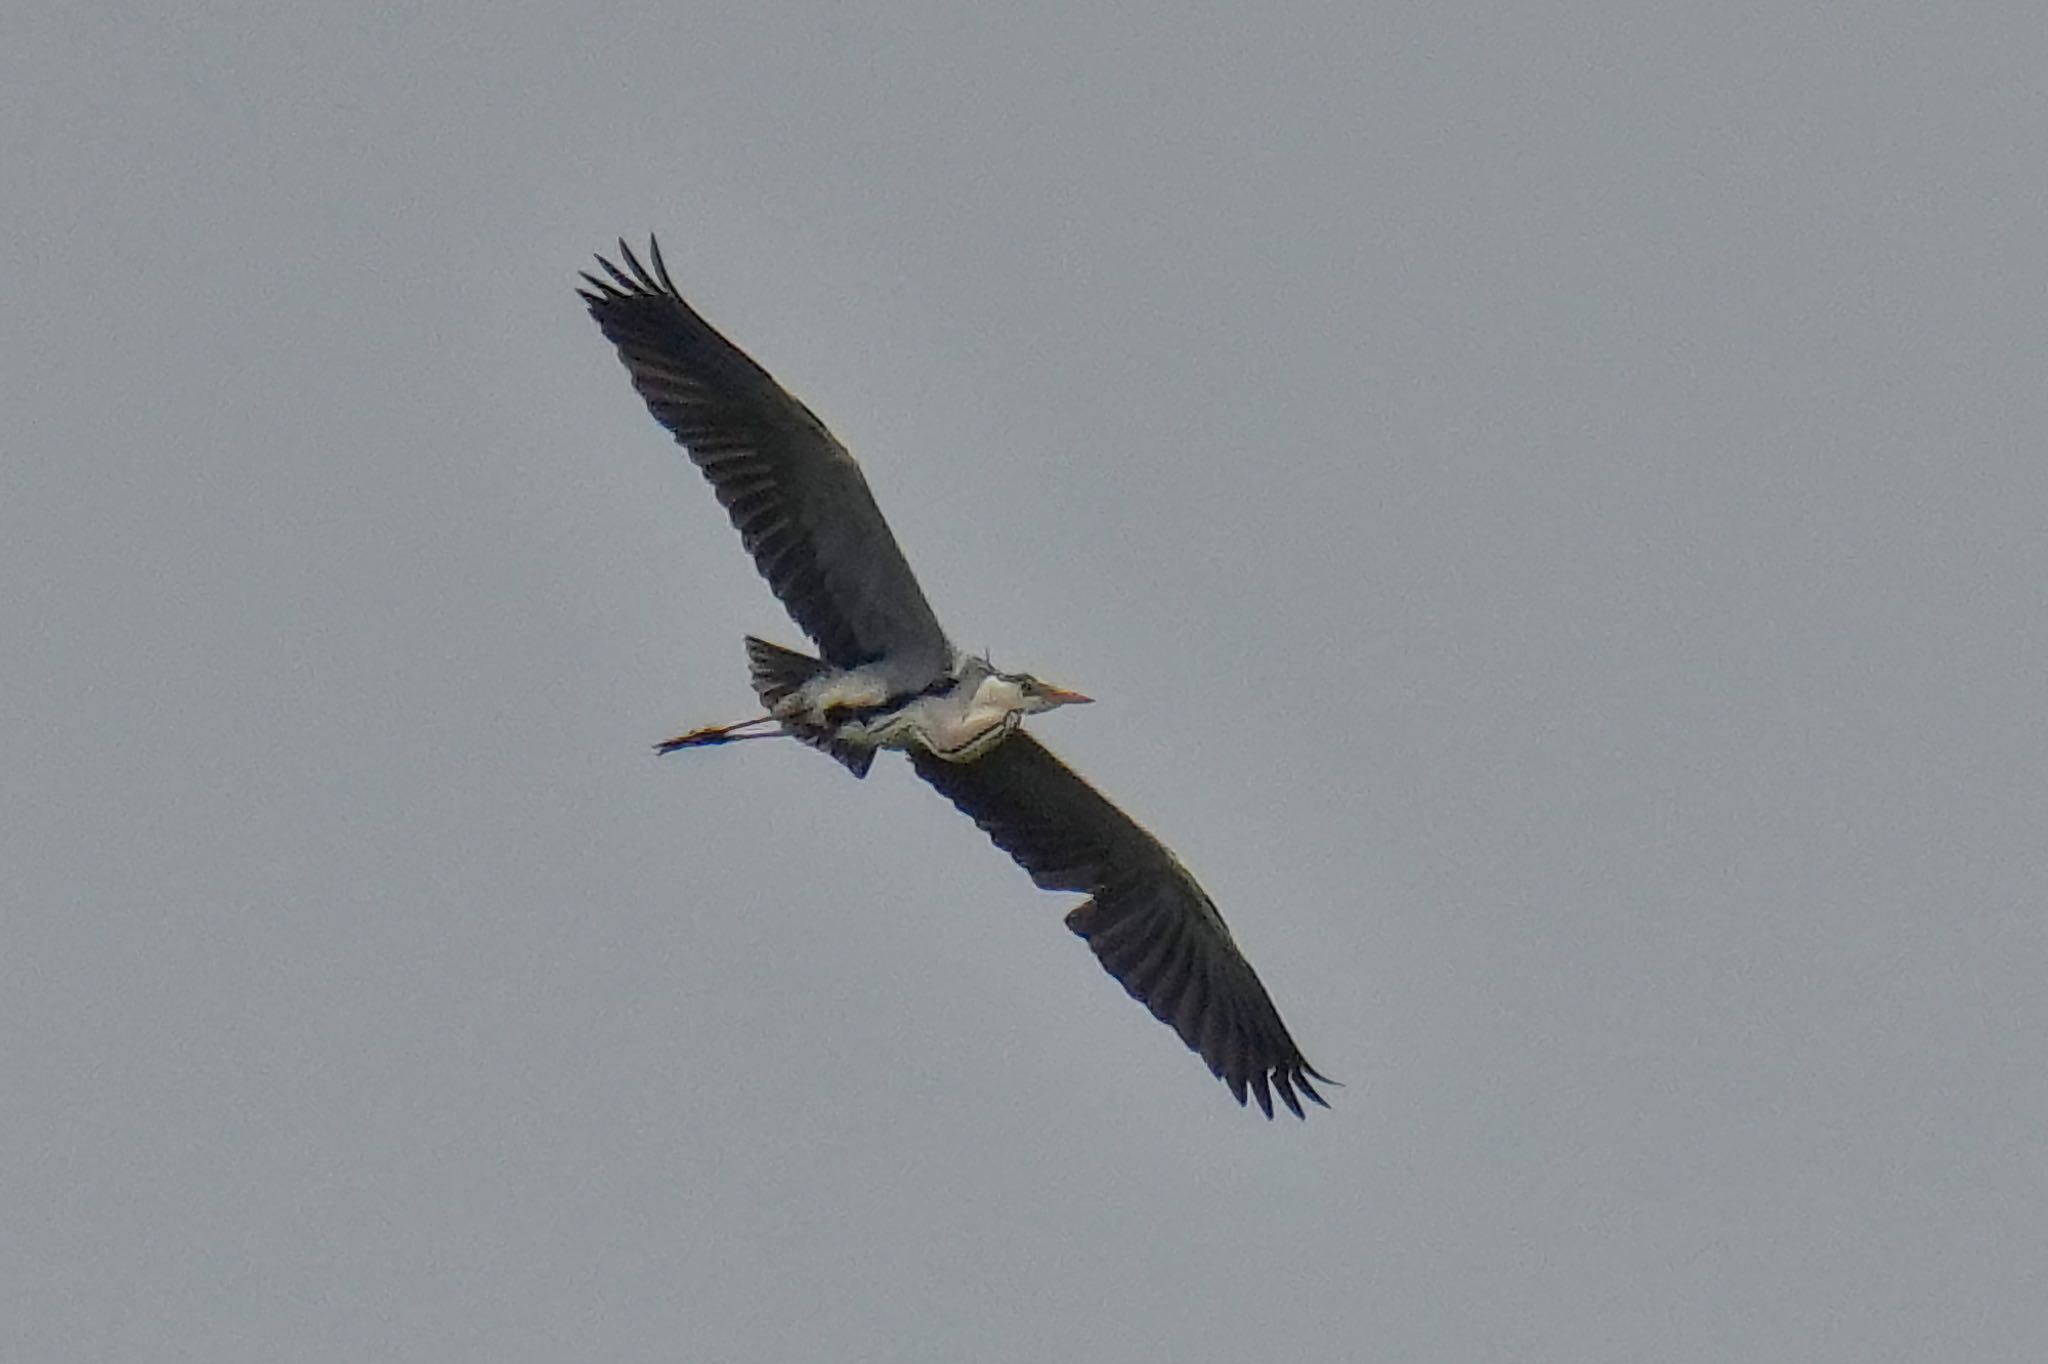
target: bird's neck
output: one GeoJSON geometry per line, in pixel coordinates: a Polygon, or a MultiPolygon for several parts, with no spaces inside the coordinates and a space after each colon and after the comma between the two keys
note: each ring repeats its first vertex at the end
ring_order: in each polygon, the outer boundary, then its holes
{"type": "Polygon", "coordinates": [[[970,712],[990,712],[1005,714],[1019,710],[1023,707],[1023,691],[1019,684],[998,674],[991,673],[974,680],[962,679],[960,692],[970,712]]]}

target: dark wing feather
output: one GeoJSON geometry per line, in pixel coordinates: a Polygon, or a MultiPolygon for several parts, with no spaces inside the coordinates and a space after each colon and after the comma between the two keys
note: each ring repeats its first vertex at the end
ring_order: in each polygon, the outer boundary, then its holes
{"type": "Polygon", "coordinates": [[[1242,1105],[1249,1093],[1271,1118],[1273,1089],[1298,1117],[1303,1111],[1296,1092],[1323,1106],[1310,1080],[1330,1081],[1306,1063],[1249,962],[1241,955],[1213,902],[1169,850],[1021,730],[972,763],[953,763],[915,748],[910,755],[917,773],[971,818],[1044,889],[1082,891],[1092,897],[1066,916],[1069,927],[1086,940],[1105,968],[1204,1059],[1242,1105]]]}
{"type": "Polygon", "coordinates": [[[654,417],[673,434],[710,481],[764,578],[830,664],[850,668],[887,657],[909,687],[931,681],[951,667],[952,649],[873,498],[858,465],[815,416],[681,300],[653,243],[651,272],[621,241],[622,267],[599,257],[606,279],[587,274],[580,295],[625,365],[654,417]]]}

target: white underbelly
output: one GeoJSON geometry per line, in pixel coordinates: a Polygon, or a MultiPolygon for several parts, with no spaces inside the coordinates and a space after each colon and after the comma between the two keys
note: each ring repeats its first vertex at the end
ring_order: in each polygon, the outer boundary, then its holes
{"type": "Polygon", "coordinates": [[[964,705],[953,696],[922,697],[897,712],[864,726],[866,740],[880,747],[903,749],[921,748],[952,761],[971,761],[998,743],[1021,718],[1012,710],[991,706],[964,705]]]}

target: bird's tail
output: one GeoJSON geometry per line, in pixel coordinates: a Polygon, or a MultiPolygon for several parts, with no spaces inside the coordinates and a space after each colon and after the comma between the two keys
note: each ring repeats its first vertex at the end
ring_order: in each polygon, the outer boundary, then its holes
{"type": "Polygon", "coordinates": [[[748,635],[745,640],[752,685],[765,708],[773,712],[777,705],[814,677],[828,669],[828,665],[821,660],[748,635]]]}
{"type": "MultiPolygon", "coordinates": [[[[772,714],[779,703],[831,666],[824,661],[748,635],[745,641],[752,685],[764,707],[772,714]]],[[[874,748],[840,741],[830,730],[818,729],[795,720],[783,719],[784,730],[806,744],[831,755],[859,777],[864,777],[872,765],[874,748]]]]}

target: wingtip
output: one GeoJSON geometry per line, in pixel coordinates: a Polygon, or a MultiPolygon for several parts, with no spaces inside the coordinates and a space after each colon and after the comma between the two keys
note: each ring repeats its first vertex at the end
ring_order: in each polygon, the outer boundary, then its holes
{"type": "Polygon", "coordinates": [[[1296,1095],[1287,1070],[1281,1069],[1274,1072],[1273,1083],[1276,1090],[1289,1111],[1298,1119],[1304,1119],[1305,1115],[1300,1102],[1296,1095]]]}
{"type": "Polygon", "coordinates": [[[1280,1106],[1300,1120],[1307,1116],[1302,1099],[1328,1111],[1331,1106],[1317,1090],[1310,1077],[1322,1084],[1341,1087],[1339,1083],[1301,1063],[1290,1065],[1276,1065],[1266,1069],[1219,1075],[1241,1107],[1249,1107],[1254,1100],[1260,1112],[1271,1122],[1276,1116],[1280,1106]],[[1277,1092],[1279,1107],[1272,1101],[1277,1092]]]}
{"type": "Polygon", "coordinates": [[[669,275],[657,237],[650,231],[648,239],[650,255],[656,277],[661,286],[671,295],[680,298],[680,294],[669,275]]]}
{"type": "Polygon", "coordinates": [[[1264,1071],[1257,1071],[1250,1076],[1250,1083],[1252,1094],[1264,1116],[1270,1121],[1274,1114],[1268,1074],[1264,1071]]]}
{"type": "Polygon", "coordinates": [[[671,279],[656,236],[650,232],[648,239],[648,264],[643,264],[641,257],[624,237],[616,239],[617,260],[600,253],[594,255],[595,263],[608,279],[599,277],[587,271],[580,273],[580,278],[590,287],[576,291],[592,308],[626,296],[663,294],[680,300],[680,295],[671,279]]]}
{"type": "Polygon", "coordinates": [[[618,249],[622,260],[629,272],[639,281],[643,283],[647,281],[647,272],[628,242],[622,236],[618,241],[618,249]]]}

